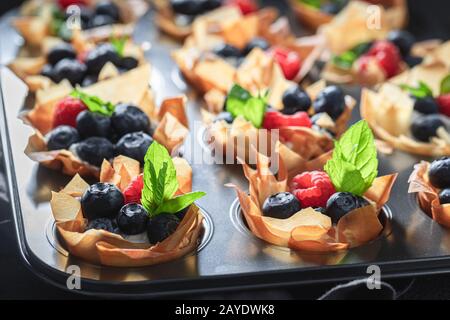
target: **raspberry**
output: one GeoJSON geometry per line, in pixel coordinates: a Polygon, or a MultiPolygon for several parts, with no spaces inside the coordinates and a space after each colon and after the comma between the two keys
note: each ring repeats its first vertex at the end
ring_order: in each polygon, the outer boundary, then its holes
{"type": "Polygon", "coordinates": [[[84,0],[58,0],[58,6],[59,4],[60,8],[65,9],[72,5],[86,5],[86,1],[84,0]]]}
{"type": "Polygon", "coordinates": [[[286,79],[291,80],[295,78],[299,71],[301,67],[301,61],[299,56],[296,52],[285,49],[279,47],[273,48],[272,54],[280,66],[286,79]]]}
{"type": "Polygon", "coordinates": [[[228,5],[233,5],[238,6],[242,14],[246,15],[257,11],[258,10],[258,6],[256,2],[253,0],[227,0],[226,3],[228,5]]]}
{"type": "Polygon", "coordinates": [[[143,179],[143,175],[141,174],[131,181],[124,191],[123,194],[125,198],[125,204],[134,203],[141,204],[141,198],[142,190],[144,186],[143,179]]]}
{"type": "Polygon", "coordinates": [[[436,100],[439,106],[439,112],[449,117],[450,117],[450,93],[439,96],[439,97],[436,98],[436,100]]]}
{"type": "Polygon", "coordinates": [[[71,97],[66,97],[58,102],[55,108],[54,114],[53,125],[54,128],[63,125],[68,125],[76,128],[76,119],[78,114],[83,111],[87,109],[86,105],[79,99],[71,97]]]}
{"type": "Polygon", "coordinates": [[[398,74],[400,65],[401,57],[400,53],[396,46],[392,43],[388,41],[376,41],[369,51],[367,55],[375,57],[386,74],[387,77],[389,78],[398,74]]]}
{"type": "Polygon", "coordinates": [[[328,175],[322,171],[312,171],[308,172],[305,172],[294,177],[291,182],[290,187],[291,192],[295,195],[300,202],[303,208],[312,207],[325,207],[329,198],[336,192],[334,187],[328,175]]]}
{"type": "Polygon", "coordinates": [[[312,123],[307,113],[303,111],[297,112],[292,115],[285,115],[277,111],[269,111],[265,113],[263,124],[263,128],[270,130],[271,129],[278,129],[282,127],[288,127],[292,126],[293,127],[297,126],[304,127],[312,127],[312,123]]]}

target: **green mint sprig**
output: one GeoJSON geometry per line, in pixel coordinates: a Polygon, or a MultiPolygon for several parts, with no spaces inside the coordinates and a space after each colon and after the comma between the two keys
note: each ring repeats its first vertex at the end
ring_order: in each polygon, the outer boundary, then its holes
{"type": "Polygon", "coordinates": [[[71,92],[70,96],[80,99],[87,107],[90,112],[98,113],[107,116],[111,116],[115,109],[115,105],[110,102],[106,102],[97,96],[89,95],[80,91],[79,89],[75,89],[75,90],[71,92]]]}
{"type": "Polygon", "coordinates": [[[359,44],[354,47],[351,49],[342,53],[342,54],[334,56],[332,60],[332,63],[338,67],[345,70],[348,70],[352,68],[353,64],[358,58],[364,54],[369,50],[371,46],[371,42],[365,42],[360,44],[359,44]]]}
{"type": "Polygon", "coordinates": [[[339,140],[335,142],[335,148],[331,159],[326,164],[324,168],[331,180],[337,191],[344,192],[349,192],[361,197],[371,186],[378,173],[378,166],[377,153],[373,134],[366,121],[361,120],[349,128],[339,140]]]}
{"type": "Polygon", "coordinates": [[[231,89],[227,96],[226,105],[226,110],[235,118],[239,116],[243,116],[246,120],[251,122],[256,128],[260,128],[262,125],[267,105],[267,100],[268,92],[262,95],[252,96],[250,92],[240,86],[235,84],[231,89]]]}
{"type": "Polygon", "coordinates": [[[165,147],[154,141],[148,149],[145,157],[144,172],[143,176],[144,186],[142,191],[141,202],[143,206],[151,216],[155,216],[159,214],[174,214],[184,209],[189,206],[198,199],[206,195],[206,192],[192,192],[177,196],[174,196],[179,186],[176,174],[176,170],[171,157],[165,147]]]}
{"type": "Polygon", "coordinates": [[[110,39],[111,46],[112,45],[120,57],[123,57],[124,53],[125,46],[128,39],[128,37],[114,37],[110,39]]]}
{"type": "Polygon", "coordinates": [[[441,81],[440,90],[440,94],[442,95],[450,93],[450,74],[449,74],[441,81]]]}
{"type": "Polygon", "coordinates": [[[421,81],[419,81],[417,86],[410,86],[406,84],[404,84],[400,85],[401,88],[406,91],[412,96],[416,98],[420,99],[428,97],[433,97],[433,93],[431,89],[425,82],[421,81]]]}
{"type": "Polygon", "coordinates": [[[316,9],[320,9],[322,0],[301,0],[299,1],[307,5],[316,9]]]}

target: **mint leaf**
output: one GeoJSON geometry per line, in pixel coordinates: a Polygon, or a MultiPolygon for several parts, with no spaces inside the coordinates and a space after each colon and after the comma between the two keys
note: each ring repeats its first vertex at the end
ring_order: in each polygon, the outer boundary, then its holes
{"type": "Polygon", "coordinates": [[[80,90],[76,89],[69,95],[71,96],[79,99],[86,105],[90,112],[98,113],[106,116],[110,116],[113,114],[115,107],[111,102],[106,102],[96,96],[92,96],[82,92],[80,90]]]}
{"type": "Polygon", "coordinates": [[[335,142],[335,148],[333,152],[332,159],[327,162],[324,169],[330,177],[337,191],[350,192],[361,196],[372,184],[378,173],[378,166],[377,153],[373,134],[366,121],[361,120],[349,128],[339,140],[335,142]]]}
{"type": "Polygon", "coordinates": [[[440,95],[442,95],[450,93],[450,74],[449,74],[441,81],[440,90],[440,95]]]}
{"type": "Polygon", "coordinates": [[[300,0],[300,2],[301,2],[316,9],[320,9],[321,5],[321,0],[300,0]]]}
{"type": "Polygon", "coordinates": [[[341,54],[333,57],[332,62],[337,66],[342,69],[348,70],[352,68],[354,62],[361,56],[369,50],[371,46],[371,42],[364,42],[341,54]]]}
{"type": "Polygon", "coordinates": [[[401,88],[409,92],[409,94],[415,98],[419,98],[432,97],[433,93],[431,89],[427,84],[420,80],[418,86],[415,87],[404,84],[400,85],[401,88]]]}
{"type": "Polygon", "coordinates": [[[124,53],[125,46],[128,39],[126,38],[128,37],[123,37],[117,38],[119,37],[115,37],[111,39],[110,38],[110,42],[120,57],[123,57],[124,53]]]}
{"type": "Polygon", "coordinates": [[[184,209],[189,206],[198,199],[206,195],[206,193],[197,191],[198,192],[193,192],[177,196],[165,202],[156,209],[155,215],[162,213],[172,213],[170,214],[176,213],[184,209]]]}
{"type": "Polygon", "coordinates": [[[267,92],[263,95],[253,96],[246,90],[240,86],[235,84],[231,89],[227,96],[226,105],[226,110],[231,113],[234,118],[239,116],[243,116],[246,120],[252,123],[256,128],[260,128],[262,125],[267,104],[267,92]]]}

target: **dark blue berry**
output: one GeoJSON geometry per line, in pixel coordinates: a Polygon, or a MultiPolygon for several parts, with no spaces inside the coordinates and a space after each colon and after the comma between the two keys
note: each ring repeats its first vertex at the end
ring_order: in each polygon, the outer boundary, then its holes
{"type": "Polygon", "coordinates": [[[108,139],[100,137],[90,137],[85,140],[75,144],[75,151],[78,156],[81,160],[85,161],[95,166],[100,167],[104,159],[109,160],[114,157],[114,146],[108,139]]]}
{"type": "Polygon", "coordinates": [[[112,219],[106,218],[98,218],[88,222],[88,224],[85,230],[86,231],[93,229],[98,230],[104,230],[112,233],[116,233],[116,227],[112,219]]]}
{"type": "Polygon", "coordinates": [[[315,113],[320,113],[324,112],[328,114],[334,121],[344,112],[345,108],[345,97],[344,93],[342,89],[336,86],[332,85],[327,87],[320,92],[315,100],[313,104],[315,113]]]}
{"type": "Polygon", "coordinates": [[[129,203],[131,204],[127,204],[121,208],[116,220],[119,228],[124,234],[131,235],[139,234],[145,231],[147,226],[148,219],[148,214],[142,205],[133,203],[129,203]]]}
{"type": "Polygon", "coordinates": [[[214,46],[213,52],[217,55],[221,57],[227,58],[240,57],[241,55],[241,51],[237,48],[231,45],[224,43],[222,43],[215,47],[214,46]]]}
{"type": "Polygon", "coordinates": [[[72,144],[76,143],[76,142],[80,141],[80,137],[76,129],[70,126],[65,125],[61,125],[51,131],[47,135],[47,146],[48,150],[59,150],[64,149],[68,150],[72,144]]]}
{"type": "Polygon", "coordinates": [[[411,49],[415,42],[415,39],[413,35],[407,31],[403,30],[394,30],[388,33],[387,40],[393,43],[399,50],[402,56],[404,57],[408,56],[411,50],[411,49]]]}
{"type": "Polygon", "coordinates": [[[326,214],[330,217],[333,223],[337,223],[345,214],[358,208],[364,207],[370,203],[365,199],[361,197],[355,195],[349,192],[337,192],[330,197],[327,202],[326,210],[326,214]]]}
{"type": "Polygon", "coordinates": [[[282,113],[289,115],[295,114],[296,112],[303,111],[308,111],[311,105],[311,100],[307,93],[298,86],[292,86],[284,92],[282,98],[283,108],[282,113]]]}
{"type": "Polygon", "coordinates": [[[450,190],[448,187],[447,189],[443,189],[439,194],[439,200],[441,205],[450,203],[450,190]]]}
{"type": "Polygon", "coordinates": [[[121,138],[120,139],[115,146],[115,151],[117,155],[123,155],[134,159],[138,161],[142,164],[144,164],[145,155],[148,149],[154,140],[149,135],[141,131],[141,132],[128,133],[121,138]]]}
{"type": "Polygon", "coordinates": [[[150,128],[150,121],[147,115],[139,108],[133,105],[121,103],[116,106],[111,118],[112,125],[115,132],[120,136],[122,136],[128,133],[136,132],[141,131],[145,132],[149,132],[150,128]]]}
{"type": "Polygon", "coordinates": [[[107,138],[112,135],[111,122],[110,117],[98,113],[90,112],[89,110],[85,110],[78,114],[76,119],[77,129],[80,135],[85,138],[92,137],[103,137],[107,138]]]}
{"type": "Polygon", "coordinates": [[[450,188],[450,157],[444,157],[433,161],[430,165],[428,173],[429,181],[435,188],[442,189],[450,188]]]}
{"type": "Polygon", "coordinates": [[[117,66],[120,64],[120,57],[115,48],[109,43],[105,43],[99,45],[87,53],[85,61],[89,74],[98,74],[106,63],[110,62],[117,66]]]}
{"type": "Polygon", "coordinates": [[[81,84],[85,76],[87,70],[85,65],[77,60],[73,59],[62,59],[54,66],[52,74],[52,80],[57,83],[61,82],[64,79],[66,79],[74,86],[78,84],[81,84]]]}
{"type": "Polygon", "coordinates": [[[296,213],[301,210],[301,205],[299,201],[292,193],[286,192],[281,192],[270,196],[264,201],[262,209],[263,215],[275,218],[282,219],[286,219],[290,217],[296,213]]]}
{"type": "Polygon", "coordinates": [[[84,193],[80,200],[83,214],[88,220],[93,220],[99,218],[115,218],[124,204],[124,197],[120,190],[113,184],[100,182],[90,186],[84,193]]]}
{"type": "Polygon", "coordinates": [[[94,11],[96,15],[101,15],[108,16],[112,19],[113,23],[119,21],[120,19],[120,12],[119,8],[114,2],[105,0],[102,0],[95,5],[94,11]]]}
{"type": "Polygon", "coordinates": [[[437,136],[437,129],[440,127],[446,127],[445,124],[438,114],[429,114],[431,115],[426,115],[418,117],[412,121],[411,128],[411,132],[414,137],[418,140],[424,142],[429,142],[431,138],[437,136]]]}
{"type": "Polygon", "coordinates": [[[149,219],[147,225],[147,233],[150,244],[155,244],[162,241],[168,237],[175,232],[180,222],[176,216],[172,214],[161,213],[149,219]]]}
{"type": "Polygon", "coordinates": [[[243,55],[247,55],[249,53],[255,48],[259,48],[265,51],[266,49],[267,51],[270,47],[270,45],[265,39],[258,37],[256,37],[249,41],[249,42],[246,46],[243,51],[243,55]]]}
{"type": "Polygon", "coordinates": [[[47,54],[47,62],[53,66],[57,64],[60,61],[64,59],[75,59],[77,54],[73,46],[68,43],[64,42],[58,44],[51,48],[47,54]]]}
{"type": "Polygon", "coordinates": [[[439,106],[436,101],[433,97],[426,97],[424,98],[417,98],[415,101],[414,106],[414,110],[423,114],[434,114],[439,113],[439,106]]]}

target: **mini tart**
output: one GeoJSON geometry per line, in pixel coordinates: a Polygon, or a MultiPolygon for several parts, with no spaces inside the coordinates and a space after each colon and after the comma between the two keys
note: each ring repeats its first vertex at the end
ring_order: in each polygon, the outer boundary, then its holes
{"type": "MultiPolygon", "coordinates": [[[[288,172],[290,176],[301,167],[301,171],[317,169],[322,169],[324,164],[330,159],[334,145],[333,139],[329,134],[306,127],[283,127],[279,129],[280,147],[280,153],[281,153],[288,172]]],[[[206,111],[202,111],[204,120],[208,124],[207,131],[207,138],[216,150],[223,150],[224,154],[228,154],[233,151],[236,157],[248,162],[249,159],[256,159],[255,152],[258,151],[270,155],[271,149],[268,154],[259,148],[258,141],[258,137],[264,133],[267,137],[267,144],[263,144],[264,147],[274,145],[274,138],[267,129],[256,129],[251,123],[240,117],[236,118],[231,125],[223,121],[212,122],[213,115],[206,111]]],[[[337,139],[345,132],[356,102],[352,97],[345,95],[346,107],[344,111],[341,115],[335,122],[328,116],[324,116],[317,121],[323,121],[323,127],[335,133],[337,139]]],[[[306,88],[308,94],[313,101],[318,93],[326,87],[325,81],[321,80],[306,88]]]]}
{"type": "MultiPolygon", "coordinates": [[[[197,206],[192,205],[174,233],[161,242],[154,245],[146,243],[136,243],[126,240],[120,235],[103,230],[92,229],[85,232],[87,221],[83,216],[79,198],[89,186],[79,175],[75,175],[66,187],[59,192],[52,192],[51,206],[53,216],[56,222],[57,230],[70,254],[95,264],[118,267],[134,267],[154,265],[177,259],[194,250],[198,244],[202,229],[202,222],[203,218],[197,206]]],[[[115,184],[121,191],[140,173],[139,162],[125,157],[119,157],[114,160],[112,165],[108,162],[104,162],[100,176],[100,181],[115,184]]],[[[191,191],[192,177],[192,169],[184,159],[173,158],[180,186],[178,194],[186,193],[191,191]]]]}
{"type": "MultiPolygon", "coordinates": [[[[422,64],[417,66],[412,69],[401,74],[381,86],[375,91],[365,88],[362,89],[360,110],[362,118],[366,120],[377,137],[387,143],[392,147],[411,153],[420,155],[437,157],[438,156],[450,155],[450,135],[444,127],[437,130],[437,137],[433,137],[429,143],[421,142],[412,138],[409,132],[413,114],[413,99],[398,86],[402,84],[416,85],[418,80],[423,81],[429,85],[435,95],[438,95],[440,81],[449,73],[449,67],[435,57],[429,56],[422,64]]],[[[445,46],[450,49],[449,45],[445,46]]]]}
{"type": "MultiPolygon", "coordinates": [[[[150,79],[150,65],[146,64],[130,71],[122,76],[104,81],[82,89],[85,93],[97,96],[104,100],[115,104],[125,101],[140,107],[147,115],[153,123],[157,125],[152,137],[168,149],[171,154],[175,153],[177,149],[184,141],[189,132],[185,110],[186,96],[179,96],[165,99],[159,108],[156,107],[153,98],[153,93],[148,86],[148,79],[150,79]]],[[[67,81],[63,81],[50,89],[38,91],[36,95],[36,103],[33,109],[22,115],[24,122],[35,128],[35,133],[30,137],[25,152],[32,160],[52,169],[59,170],[68,175],[79,174],[85,176],[92,175],[99,176],[99,168],[84,162],[69,150],[60,150],[48,151],[44,136],[52,129],[53,115],[55,106],[58,101],[70,94],[73,89],[67,81]]]]}
{"type": "Polygon", "coordinates": [[[430,163],[425,161],[422,161],[415,165],[414,169],[409,178],[409,193],[416,193],[417,195],[418,202],[422,210],[430,216],[437,222],[445,227],[450,228],[450,204],[445,204],[441,205],[439,199],[439,191],[441,191],[430,184],[428,174],[430,163]]]}
{"type": "MultiPolygon", "coordinates": [[[[52,6],[55,1],[51,0],[28,0],[22,6],[20,10],[20,16],[13,20],[13,25],[25,40],[26,44],[33,47],[40,47],[47,37],[52,37],[51,32],[52,6]]],[[[107,39],[112,35],[121,36],[130,36],[134,28],[134,24],[138,21],[140,17],[144,15],[148,8],[148,4],[142,0],[135,0],[132,5],[126,1],[118,0],[111,0],[119,7],[120,13],[120,18],[122,23],[118,24],[104,26],[82,31],[81,32],[82,36],[87,40],[99,41],[107,39]]],[[[89,0],[85,2],[91,7],[101,0],[89,0]]]]}
{"type": "Polygon", "coordinates": [[[222,58],[215,55],[211,51],[215,46],[221,43],[226,43],[241,49],[254,37],[263,37],[270,45],[281,47],[296,52],[302,61],[301,67],[294,80],[299,81],[306,76],[323,50],[323,39],[319,36],[297,38],[293,35],[285,18],[277,18],[277,12],[270,8],[262,9],[255,13],[244,16],[240,13],[239,9],[233,6],[224,6],[194,20],[192,33],[186,40],[182,48],[175,50],[172,55],[183,75],[192,86],[203,95],[210,90],[215,89],[226,93],[233,83],[246,87],[239,79],[251,77],[258,82],[272,80],[273,68],[281,69],[272,57],[270,57],[260,49],[256,48],[246,56],[243,63],[237,68],[222,58]],[[263,72],[263,78],[255,77],[258,72],[263,72]],[[221,74],[219,78],[213,75],[221,74]]]}
{"type": "MultiPolygon", "coordinates": [[[[12,61],[7,66],[21,79],[26,83],[30,91],[33,92],[44,89],[48,89],[57,85],[49,78],[40,74],[42,69],[47,62],[46,57],[47,53],[55,46],[63,42],[60,38],[46,37],[43,41],[41,50],[38,56],[32,54],[32,52],[26,48],[22,48],[21,53],[12,61]]],[[[146,64],[142,48],[128,39],[125,45],[123,55],[129,57],[134,57],[138,62],[138,67],[146,64]]],[[[78,54],[80,54],[94,48],[96,43],[85,39],[80,32],[76,32],[72,40],[72,44],[78,54]]],[[[115,77],[121,77],[127,72],[120,74],[118,69],[111,63],[107,63],[99,73],[97,83],[115,77]]]]}
{"type": "Polygon", "coordinates": [[[286,168],[281,153],[278,162],[278,171],[277,178],[270,170],[270,158],[258,153],[256,171],[243,163],[244,174],[249,182],[249,195],[233,184],[228,185],[236,190],[244,217],[252,233],[257,237],[269,243],[299,251],[314,252],[333,252],[359,246],[375,239],[382,231],[383,227],[379,220],[378,216],[384,204],[388,201],[391,189],[396,178],[396,174],[379,177],[375,179],[372,186],[364,195],[370,204],[347,213],[338,221],[337,225],[333,225],[329,217],[316,211],[312,208],[303,209],[286,220],[263,216],[261,207],[266,198],[271,195],[281,192],[288,191],[288,177],[286,168]]]}
{"type": "MultiPolygon", "coordinates": [[[[329,23],[338,16],[325,13],[298,0],[290,0],[290,6],[294,11],[300,22],[300,23],[313,30],[317,30],[321,26],[329,23]]],[[[389,22],[394,28],[401,28],[406,24],[407,16],[407,6],[405,0],[390,0],[384,1],[374,1],[384,6],[383,14],[389,22]]],[[[348,10],[348,9],[345,8],[341,11],[348,10]]]]}

